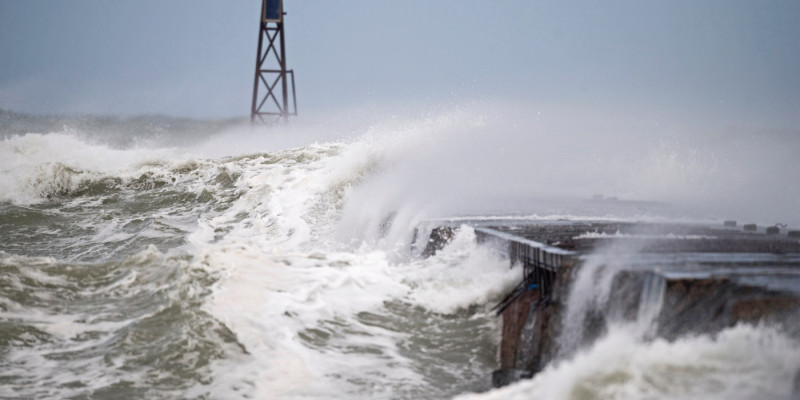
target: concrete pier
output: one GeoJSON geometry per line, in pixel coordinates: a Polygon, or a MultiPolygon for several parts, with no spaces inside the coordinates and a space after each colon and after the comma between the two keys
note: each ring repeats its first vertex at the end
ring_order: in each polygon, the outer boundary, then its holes
{"type": "MultiPolygon", "coordinates": [[[[588,310],[581,327],[581,345],[589,344],[604,333],[610,320],[634,321],[649,311],[654,324],[652,336],[673,339],[688,333],[713,333],[740,323],[764,323],[777,324],[792,336],[800,338],[800,239],[786,234],[739,228],[730,223],[715,225],[574,221],[529,222],[525,221],[463,223],[474,229],[478,243],[491,247],[508,258],[510,263],[521,267],[520,283],[495,307],[503,323],[498,370],[493,373],[493,385],[500,386],[531,377],[557,358],[567,355],[559,338],[562,333],[567,298],[578,272],[594,257],[603,253],[605,263],[620,263],[615,267],[608,300],[597,309],[588,310]]],[[[458,227],[451,223],[436,227],[425,251],[429,256],[444,245],[458,227]]]]}

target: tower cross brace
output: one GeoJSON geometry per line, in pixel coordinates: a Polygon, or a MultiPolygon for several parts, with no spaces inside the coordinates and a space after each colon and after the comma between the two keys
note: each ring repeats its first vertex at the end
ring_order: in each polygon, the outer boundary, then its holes
{"type": "Polygon", "coordinates": [[[297,115],[294,76],[293,70],[287,70],[286,63],[285,41],[282,0],[262,0],[262,10],[261,14],[258,45],[251,112],[251,122],[265,122],[276,119],[285,119],[290,115],[297,115]],[[291,93],[289,89],[289,81],[291,81],[291,93]],[[290,96],[292,105],[290,109],[290,96]]]}

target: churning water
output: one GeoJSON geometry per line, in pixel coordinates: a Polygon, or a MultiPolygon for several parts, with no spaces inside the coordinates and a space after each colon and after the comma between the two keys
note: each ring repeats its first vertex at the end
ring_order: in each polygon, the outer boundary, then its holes
{"type": "MultiPolygon", "coordinates": [[[[599,209],[553,198],[587,198],[596,193],[673,201],[679,204],[702,187],[701,201],[748,187],[747,175],[725,158],[744,145],[736,141],[706,157],[674,150],[683,144],[638,139],[625,142],[631,152],[619,152],[620,136],[609,142],[581,133],[586,126],[568,126],[552,136],[538,113],[529,114],[520,122],[467,108],[408,120],[393,118],[325,124],[312,121],[255,130],[234,122],[203,122],[166,119],[40,119],[4,113],[0,119],[0,351],[0,398],[359,399],[437,399],[490,390],[490,372],[497,367],[498,321],[489,310],[519,279],[519,273],[495,254],[474,244],[473,232],[464,228],[449,246],[430,259],[419,258],[414,229],[422,221],[444,217],[522,215],[532,218],[673,218],[678,210],[599,209]]],[[[701,398],[705,394],[734,393],[727,378],[753,389],[786,382],[799,354],[791,341],[769,329],[742,327],[713,338],[687,338],[674,343],[640,341],[625,330],[613,330],[592,348],[512,389],[521,398],[701,398]]],[[[785,163],[785,137],[778,135],[769,149],[774,163],[785,163]]],[[[774,198],[781,207],[799,190],[793,187],[774,198]]],[[[706,218],[707,203],[701,202],[692,210],[706,218]]],[[[756,216],[774,219],[778,206],[756,216]]],[[[490,392],[479,396],[512,396],[506,392],[490,392]]]]}

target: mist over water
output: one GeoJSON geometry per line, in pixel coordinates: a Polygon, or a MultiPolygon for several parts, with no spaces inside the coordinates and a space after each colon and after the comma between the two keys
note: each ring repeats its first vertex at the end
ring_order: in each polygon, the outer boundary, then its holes
{"type": "MultiPolygon", "coordinates": [[[[498,338],[498,321],[488,309],[517,283],[519,272],[489,251],[475,245],[473,233],[465,228],[449,247],[430,259],[420,259],[412,250],[415,228],[428,220],[507,217],[538,219],[716,220],[731,219],[767,225],[781,222],[800,227],[798,172],[794,158],[800,149],[800,134],[768,127],[728,127],[697,118],[672,119],[657,113],[499,103],[471,103],[396,114],[371,109],[297,120],[285,125],[252,128],[242,120],[209,122],[160,118],[58,120],[10,115],[0,133],[0,308],[4,328],[0,336],[0,397],[17,398],[244,398],[442,398],[489,390],[498,338]]],[[[513,391],[576,390],[631,398],[637,387],[604,386],[603,382],[641,382],[630,364],[680,371],[719,352],[752,344],[764,350],[754,374],[737,377],[756,380],[767,366],[783,365],[782,374],[795,367],[784,350],[795,344],[767,327],[738,327],[716,338],[685,338],[673,343],[642,341],[623,328],[544,374],[564,384],[542,387],[543,377],[513,391]],[[634,343],[613,374],[583,381],[620,343],[634,343]],[[663,356],[677,353],[682,357],[664,365],[663,356]]],[[[726,367],[747,358],[744,350],[720,361],[691,391],[652,391],[653,398],[701,397],[715,391],[718,374],[737,374],[726,367]]]]}
{"type": "MultiPolygon", "coordinates": [[[[694,217],[742,218],[764,223],[798,222],[796,202],[800,189],[790,183],[799,177],[794,158],[800,148],[797,130],[764,126],[732,126],[723,118],[702,118],[685,114],[663,115],[649,111],[577,106],[573,108],[505,103],[468,103],[425,110],[404,109],[400,115],[378,109],[356,110],[325,116],[326,120],[311,118],[255,132],[242,120],[202,125],[189,119],[163,122],[141,118],[94,125],[111,125],[113,131],[87,127],[85,121],[63,123],[63,129],[36,133],[55,133],[65,141],[79,140],[124,152],[102,152],[89,157],[92,148],[52,142],[49,149],[35,149],[55,165],[61,157],[89,170],[110,169],[171,153],[170,157],[213,158],[248,154],[254,147],[265,153],[317,143],[347,143],[366,147],[364,158],[374,157],[370,179],[357,187],[355,198],[348,204],[358,204],[358,197],[368,197],[370,202],[422,203],[432,212],[444,215],[462,212],[486,213],[497,207],[518,207],[523,212],[525,202],[548,200],[585,200],[597,194],[622,200],[641,200],[667,203],[694,217]]],[[[24,150],[4,153],[4,166],[12,169],[32,159],[24,150]]],[[[19,138],[15,140],[39,140],[37,136],[19,138]]]]}
{"type": "MultiPolygon", "coordinates": [[[[790,183],[799,178],[794,159],[800,147],[797,131],[731,128],[708,121],[670,120],[664,116],[634,111],[623,113],[611,108],[606,112],[599,107],[566,109],[516,104],[474,104],[457,108],[399,127],[385,128],[379,143],[390,142],[393,160],[357,189],[349,205],[363,213],[363,203],[378,204],[386,202],[384,214],[392,209],[412,208],[411,213],[425,212],[440,216],[459,214],[566,214],[585,213],[598,216],[589,204],[578,204],[597,195],[609,198],[665,203],[671,218],[723,218],[747,220],[771,225],[780,222],[798,224],[798,188],[790,183]]],[[[637,211],[611,205],[606,212],[638,217],[637,211]]]]}

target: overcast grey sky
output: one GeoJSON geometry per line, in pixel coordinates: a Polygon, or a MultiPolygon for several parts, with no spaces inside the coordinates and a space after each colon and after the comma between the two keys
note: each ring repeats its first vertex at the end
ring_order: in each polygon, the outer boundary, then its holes
{"type": "MultiPolygon", "coordinates": [[[[480,0],[285,0],[288,64],[296,73],[300,112],[310,113],[370,105],[463,102],[471,99],[655,108],[766,122],[778,127],[800,127],[800,1],[695,0],[646,1],[480,0]]],[[[259,0],[0,0],[0,108],[33,113],[158,114],[198,117],[245,116],[249,114],[258,30],[259,0]]]]}

